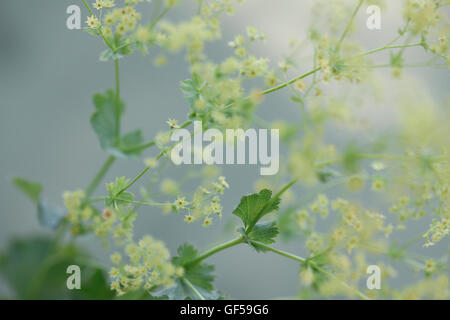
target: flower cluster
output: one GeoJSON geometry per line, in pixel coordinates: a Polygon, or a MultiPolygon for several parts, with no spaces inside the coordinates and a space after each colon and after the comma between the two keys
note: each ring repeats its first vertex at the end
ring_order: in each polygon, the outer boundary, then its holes
{"type": "Polygon", "coordinates": [[[202,221],[202,226],[207,227],[212,224],[214,216],[221,217],[222,215],[222,207],[220,199],[220,195],[223,194],[225,189],[230,187],[229,186],[224,177],[220,176],[217,181],[199,187],[194,193],[191,201],[189,203],[183,196],[179,196],[173,203],[172,209],[176,212],[186,211],[184,222],[190,223],[198,220],[202,221]]]}
{"type": "Polygon", "coordinates": [[[163,242],[154,239],[148,235],[142,238],[138,243],[131,242],[125,246],[125,251],[128,262],[122,261],[122,255],[117,252],[111,255],[111,261],[118,266],[111,268],[109,273],[112,280],[111,289],[116,291],[118,295],[143,288],[147,290],[160,286],[171,286],[175,276],[183,276],[184,270],[180,267],[175,267],[169,262],[170,254],[163,242]]]}

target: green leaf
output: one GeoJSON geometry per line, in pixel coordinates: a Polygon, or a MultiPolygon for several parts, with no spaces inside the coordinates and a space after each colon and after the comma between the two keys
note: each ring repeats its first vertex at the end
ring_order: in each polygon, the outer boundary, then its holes
{"type": "Polygon", "coordinates": [[[250,225],[256,224],[257,221],[267,214],[278,209],[279,208],[280,198],[272,199],[272,190],[264,189],[258,193],[247,196],[242,197],[240,203],[237,208],[233,212],[233,214],[239,217],[243,222],[246,228],[250,225]]]}
{"type": "Polygon", "coordinates": [[[190,244],[186,243],[179,247],[177,251],[179,255],[172,259],[173,264],[179,266],[183,267],[185,271],[184,277],[188,279],[192,284],[208,291],[213,291],[214,287],[212,283],[215,277],[213,276],[214,266],[207,264],[203,262],[192,265],[188,265],[189,262],[193,260],[198,256],[198,251],[190,244]]]}
{"type": "Polygon", "coordinates": [[[108,278],[105,271],[101,269],[95,268],[97,269],[83,268],[81,271],[82,276],[81,281],[81,290],[71,290],[73,300],[74,299],[91,300],[107,300],[111,299],[115,297],[115,293],[111,290],[108,282],[108,278]]]}
{"type": "MultiPolygon", "coordinates": [[[[95,107],[95,111],[91,118],[91,124],[99,139],[101,147],[108,152],[112,152],[116,151],[116,137],[118,129],[116,123],[116,96],[115,91],[109,90],[104,94],[95,94],[93,99],[95,107]]],[[[124,105],[123,101],[119,101],[119,118],[123,113],[124,109],[124,105]]]]}
{"type": "Polygon", "coordinates": [[[188,102],[191,107],[201,94],[201,89],[205,86],[206,82],[202,81],[198,75],[197,74],[193,74],[191,79],[185,80],[180,83],[180,86],[184,96],[185,100],[188,102]]]}
{"type": "Polygon", "coordinates": [[[355,144],[351,143],[346,149],[342,159],[342,164],[345,170],[350,173],[354,173],[358,171],[360,166],[361,156],[360,158],[361,151],[355,144]]]}
{"type": "Polygon", "coordinates": [[[104,271],[94,267],[90,267],[91,263],[90,257],[73,245],[64,245],[57,243],[52,238],[41,236],[13,240],[0,255],[0,275],[12,290],[13,298],[20,299],[62,299],[79,298],[92,299],[96,298],[101,299],[109,297],[109,286],[106,282],[104,271]],[[82,279],[81,290],[76,292],[67,289],[66,282],[68,276],[66,272],[68,265],[79,265],[82,271],[82,279]]]}
{"type": "MultiPolygon", "coordinates": [[[[200,298],[197,293],[192,290],[189,286],[184,283],[182,279],[177,279],[172,287],[166,289],[156,294],[157,297],[170,299],[171,300],[199,300],[200,298]]],[[[222,299],[221,295],[216,291],[209,291],[197,286],[193,284],[192,285],[195,289],[204,299],[209,300],[217,300],[222,299]]]]}
{"type": "MultiPolygon", "coordinates": [[[[119,147],[118,148],[120,152],[123,156],[128,157],[135,156],[139,156],[141,152],[142,151],[137,148],[138,147],[143,144],[144,140],[141,130],[135,130],[124,135],[121,139],[119,143],[119,147]]],[[[121,156],[121,154],[116,155],[121,156]]]]}
{"type": "Polygon", "coordinates": [[[331,168],[323,168],[316,171],[316,174],[320,182],[325,183],[329,182],[332,178],[340,177],[341,175],[338,171],[331,168]]]}
{"type": "MultiPolygon", "coordinates": [[[[249,240],[260,242],[266,244],[271,244],[275,242],[275,239],[279,233],[279,229],[276,225],[276,222],[267,222],[265,223],[256,224],[248,235],[249,240]]],[[[267,250],[251,242],[249,243],[258,251],[263,252],[267,251],[267,250]]]]}
{"type": "Polygon", "coordinates": [[[38,218],[39,222],[42,226],[54,229],[59,225],[66,215],[65,211],[60,208],[53,205],[42,199],[38,202],[38,218]]]}
{"type": "Polygon", "coordinates": [[[119,192],[128,186],[130,180],[125,178],[126,177],[122,177],[118,178],[118,176],[115,181],[107,184],[106,185],[107,190],[109,194],[109,198],[105,201],[107,206],[111,206],[115,203],[118,204],[122,204],[129,205],[132,200],[133,202],[134,198],[134,194],[130,192],[125,191],[119,194],[118,198],[117,200],[116,196],[119,192]]]}
{"type": "Polygon", "coordinates": [[[177,256],[172,259],[174,264],[181,266],[183,266],[189,262],[195,259],[198,255],[198,250],[194,248],[194,246],[188,243],[184,243],[183,245],[179,246],[177,250],[178,256],[177,256]]]}
{"type": "Polygon", "coordinates": [[[391,52],[390,55],[390,62],[391,66],[396,67],[401,67],[404,63],[403,53],[404,52],[400,51],[397,53],[391,52]]]}
{"type": "Polygon", "coordinates": [[[39,200],[42,190],[42,185],[38,183],[26,180],[22,178],[18,177],[17,177],[13,179],[13,183],[17,189],[18,189],[24,193],[32,202],[37,204],[39,200]]]}
{"type": "MultiPolygon", "coordinates": [[[[103,149],[116,157],[122,158],[126,158],[140,155],[141,150],[138,147],[143,144],[144,140],[141,130],[134,130],[117,139],[117,132],[118,130],[116,120],[117,111],[116,104],[116,96],[115,91],[109,90],[104,94],[94,94],[94,104],[96,109],[91,118],[91,124],[99,139],[100,144],[103,149]]],[[[125,109],[123,100],[119,101],[119,117],[121,117],[125,109]]]]}

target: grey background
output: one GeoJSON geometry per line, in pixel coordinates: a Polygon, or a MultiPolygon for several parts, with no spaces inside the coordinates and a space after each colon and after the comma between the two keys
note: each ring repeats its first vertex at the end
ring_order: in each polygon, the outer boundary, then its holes
{"type": "MultiPolygon", "coordinates": [[[[98,62],[99,53],[105,48],[101,42],[82,31],[70,31],[65,28],[66,6],[82,1],[68,0],[1,0],[0,5],[0,232],[0,248],[4,247],[11,237],[47,232],[38,226],[34,207],[12,187],[11,179],[17,175],[43,183],[45,197],[60,205],[62,191],[85,187],[107,156],[99,147],[98,141],[89,124],[89,118],[93,110],[92,95],[113,86],[113,64],[98,62]]],[[[152,49],[148,58],[135,54],[121,61],[122,96],[128,107],[123,123],[124,131],[142,127],[147,141],[165,126],[168,117],[184,120],[188,110],[178,86],[178,82],[189,77],[188,67],[181,54],[170,56],[168,66],[160,69],[153,67],[152,58],[159,53],[152,49]]],[[[310,21],[309,11],[312,1],[274,0],[250,0],[232,17],[225,16],[223,25],[224,35],[223,40],[208,46],[208,53],[218,61],[232,52],[226,44],[238,33],[244,33],[247,25],[256,26],[267,34],[268,44],[255,46],[256,55],[267,56],[275,63],[286,52],[289,37],[304,38],[310,21]]],[[[295,295],[298,290],[298,266],[293,262],[268,254],[257,254],[242,245],[210,258],[217,267],[217,287],[235,298],[269,298],[295,295]]],[[[177,246],[187,240],[201,248],[231,236],[222,231],[241,195],[251,191],[259,171],[256,167],[231,166],[223,169],[232,188],[224,197],[225,217],[223,222],[205,230],[198,225],[185,225],[179,215],[164,216],[152,208],[142,209],[136,228],[136,236],[146,233],[165,241],[171,252],[175,253],[177,246]]],[[[399,1],[390,1],[389,10],[383,14],[383,30],[371,31],[365,29],[365,14],[360,14],[357,21],[363,25],[358,37],[367,48],[374,48],[388,41],[400,23],[399,1]]],[[[299,116],[298,107],[289,102],[287,93],[276,93],[265,100],[258,113],[263,118],[292,119],[299,116]]],[[[443,100],[448,90],[448,72],[439,70],[408,70],[411,76],[420,76],[435,98],[443,100]]],[[[118,160],[108,175],[106,181],[118,176],[134,177],[144,166],[137,160],[118,160]]],[[[195,11],[195,1],[186,1],[185,7],[176,9],[168,17],[179,21],[195,11]]],[[[98,241],[92,238],[82,240],[104,260],[105,256],[98,241]]],[[[282,246],[300,254],[306,253],[302,242],[282,246]]],[[[152,6],[141,6],[144,18],[150,15],[152,6]]],[[[381,71],[381,75],[388,78],[389,71],[381,71]]],[[[87,11],[82,6],[83,22],[87,11]]],[[[145,155],[155,155],[156,150],[151,150],[145,155]]],[[[100,187],[97,195],[102,195],[104,190],[100,187]]],[[[174,173],[174,178],[180,173],[178,168],[174,173]]],[[[417,232],[420,227],[407,232],[417,232]]],[[[378,116],[383,123],[383,114],[378,116]]]]}

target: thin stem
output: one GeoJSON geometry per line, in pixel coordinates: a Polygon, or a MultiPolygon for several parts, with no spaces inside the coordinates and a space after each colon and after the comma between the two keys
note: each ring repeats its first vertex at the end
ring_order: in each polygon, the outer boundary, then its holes
{"type": "Polygon", "coordinates": [[[339,51],[341,45],[343,41],[347,35],[350,30],[352,24],[355,18],[363,3],[363,0],[359,0],[359,2],[355,10],[352,15],[348,24],[344,32],[338,42],[336,46],[336,52],[339,51]]]}
{"type": "Polygon", "coordinates": [[[231,247],[235,246],[244,242],[244,238],[242,236],[240,237],[232,240],[219,245],[208,250],[199,256],[195,259],[185,264],[185,267],[189,267],[194,265],[213,255],[214,254],[224,250],[231,247]]]}
{"type": "Polygon", "coordinates": [[[192,290],[197,297],[201,300],[206,300],[203,296],[195,287],[188,279],[183,277],[181,280],[182,281],[188,286],[190,290],[192,290]]]}
{"type": "Polygon", "coordinates": [[[349,60],[360,57],[368,55],[379,52],[385,50],[391,49],[406,48],[410,47],[423,46],[423,43],[421,42],[417,43],[403,45],[385,46],[379,48],[370,50],[362,53],[345,59],[345,60],[349,60]]]}
{"type": "MultiPolygon", "coordinates": [[[[100,35],[104,41],[107,46],[112,50],[114,51],[114,49],[113,47],[106,38],[103,33],[101,27],[98,27],[97,29],[100,35]]],[[[83,0],[83,1],[91,16],[95,16],[94,15],[86,0],[83,0]]],[[[101,17],[100,18],[101,20],[101,17]]]]}
{"type": "Polygon", "coordinates": [[[154,140],[148,142],[137,146],[126,148],[121,149],[122,151],[127,153],[141,151],[153,146],[156,144],[154,140]]]}
{"type": "Polygon", "coordinates": [[[199,15],[201,12],[203,4],[204,1],[202,0],[198,0],[198,7],[197,14],[199,15]]]}
{"type": "MultiPolygon", "coordinates": [[[[301,257],[287,252],[282,250],[276,249],[259,242],[255,241],[250,241],[254,244],[267,250],[301,263],[305,263],[307,259],[301,257]]],[[[356,295],[365,300],[370,300],[367,296],[355,288],[350,286],[346,283],[340,279],[338,278],[333,274],[324,269],[317,266],[313,263],[311,263],[312,267],[316,269],[318,271],[328,276],[329,277],[339,281],[342,285],[354,292],[356,295]]]]}
{"type": "Polygon", "coordinates": [[[115,59],[114,62],[115,67],[115,71],[116,99],[115,121],[116,129],[116,143],[118,143],[120,138],[120,112],[121,114],[120,106],[121,102],[120,101],[120,78],[119,63],[118,59],[115,59]]]}
{"type": "Polygon", "coordinates": [[[83,1],[91,16],[93,16],[93,13],[86,0],[83,0],[83,1]]]}
{"type": "MultiPolygon", "coordinates": [[[[115,193],[114,198],[116,198],[121,194],[124,192],[140,179],[147,171],[151,169],[152,168],[147,166],[144,170],[139,173],[129,184],[122,189],[116,194],[115,193]]],[[[162,154],[161,152],[160,156],[162,154]]]]}
{"type": "Polygon", "coordinates": [[[137,201],[124,199],[118,198],[113,199],[115,200],[122,201],[134,204],[150,206],[164,206],[173,205],[173,203],[155,203],[149,202],[137,201]]]}
{"type": "Polygon", "coordinates": [[[264,95],[277,91],[290,85],[296,82],[297,81],[302,79],[310,75],[315,73],[321,69],[322,68],[318,67],[304,74],[281,84],[275,87],[268,89],[264,91],[263,92],[264,95]]]}
{"type": "Polygon", "coordinates": [[[250,242],[258,246],[267,250],[288,258],[296,261],[301,263],[305,263],[306,261],[306,259],[296,255],[286,252],[282,250],[276,249],[274,248],[257,241],[249,240],[252,241],[250,242]]]}
{"type": "Polygon", "coordinates": [[[114,156],[109,156],[105,162],[102,166],[100,170],[88,186],[86,190],[86,198],[89,198],[95,190],[109,169],[116,159],[114,156]]]}
{"type": "Polygon", "coordinates": [[[343,281],[337,277],[335,275],[320,267],[318,267],[313,264],[313,266],[316,270],[341,283],[341,285],[342,285],[354,293],[359,297],[364,300],[371,300],[368,296],[361,292],[357,289],[349,285],[344,281],[343,281]]]}
{"type": "MultiPolygon", "coordinates": [[[[116,198],[118,196],[129,188],[141,178],[146,172],[150,170],[150,167],[147,167],[142,171],[126,186],[115,195],[116,198]]],[[[178,144],[182,142],[181,141],[169,148],[169,149],[161,151],[161,152],[156,158],[156,160],[158,160],[163,157],[163,156],[167,151],[172,149],[173,148],[178,144]]],[[[193,121],[188,121],[181,125],[179,129],[185,128],[185,127],[189,126],[192,122],[193,121]]]]}
{"type": "Polygon", "coordinates": [[[150,28],[153,29],[156,25],[167,13],[170,9],[170,7],[166,7],[155,20],[151,23],[150,28]]]}

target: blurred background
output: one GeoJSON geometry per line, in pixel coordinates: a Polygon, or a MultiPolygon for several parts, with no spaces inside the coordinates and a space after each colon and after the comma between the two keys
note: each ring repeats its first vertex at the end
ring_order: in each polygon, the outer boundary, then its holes
{"type": "MultiPolygon", "coordinates": [[[[66,7],[77,3],[82,9],[82,21],[86,21],[87,11],[80,0],[2,0],[0,6],[0,249],[5,248],[11,238],[46,232],[38,223],[34,205],[12,186],[13,177],[20,176],[44,184],[44,197],[62,206],[62,192],[86,187],[108,155],[100,149],[97,138],[88,120],[93,112],[92,95],[113,86],[113,63],[100,62],[98,57],[105,47],[99,40],[80,30],[67,30],[66,25],[66,7]]],[[[188,67],[182,54],[169,56],[169,64],[163,68],[155,68],[152,61],[159,51],[151,49],[150,56],[145,57],[135,54],[121,61],[121,89],[127,108],[123,123],[124,131],[142,127],[147,141],[164,128],[167,118],[185,119],[188,109],[179,87],[179,82],[190,77],[188,67]]],[[[245,26],[252,25],[266,33],[268,41],[251,49],[258,56],[268,56],[274,65],[283,58],[291,38],[303,39],[307,36],[312,0],[249,0],[232,16],[223,16],[223,39],[209,46],[207,51],[217,62],[232,53],[227,44],[236,34],[245,33],[245,26]]],[[[258,254],[241,245],[213,257],[209,261],[216,264],[216,287],[233,297],[259,299],[292,296],[298,293],[298,264],[269,254],[258,254]]],[[[164,216],[155,208],[141,208],[136,229],[136,237],[146,233],[164,241],[173,255],[182,242],[189,241],[201,248],[231,237],[223,231],[242,195],[252,192],[254,182],[259,176],[259,168],[251,166],[232,166],[221,168],[231,187],[223,197],[224,219],[210,228],[202,228],[200,224],[185,225],[180,216],[172,215],[164,216]]],[[[356,19],[362,26],[356,36],[366,48],[375,48],[390,40],[402,22],[400,1],[389,1],[387,10],[382,14],[382,30],[370,31],[364,26],[367,16],[363,9],[356,19]]],[[[406,76],[420,78],[421,83],[436,100],[443,100],[448,92],[448,70],[419,69],[405,70],[406,76]]],[[[299,116],[298,107],[289,101],[289,94],[279,92],[267,98],[257,113],[264,119],[292,119],[299,116]]],[[[144,167],[140,160],[119,160],[113,165],[104,182],[110,181],[117,176],[133,177],[144,167]]],[[[183,6],[174,9],[167,17],[175,21],[186,19],[196,12],[196,1],[183,1],[183,6]]],[[[99,240],[93,237],[80,240],[101,260],[106,261],[110,253],[103,251],[99,240]]],[[[303,243],[279,244],[301,255],[306,253],[303,243]]],[[[381,70],[380,74],[387,88],[391,80],[389,70],[381,70]]],[[[151,5],[141,5],[143,20],[151,15],[151,5]]],[[[0,295],[7,295],[9,288],[4,282],[0,282],[0,295]]],[[[378,112],[377,116],[382,124],[387,113],[378,112]]],[[[102,183],[96,194],[100,196],[106,193],[102,183]]],[[[156,156],[156,150],[148,150],[145,156],[156,156]]],[[[411,54],[420,57],[422,52],[418,49],[411,54]]],[[[173,171],[174,178],[182,172],[178,169],[173,171]]],[[[378,111],[390,105],[377,105],[378,111]]],[[[304,69],[311,65],[308,60],[304,69]]],[[[418,232],[414,228],[407,232],[418,232]]]]}

